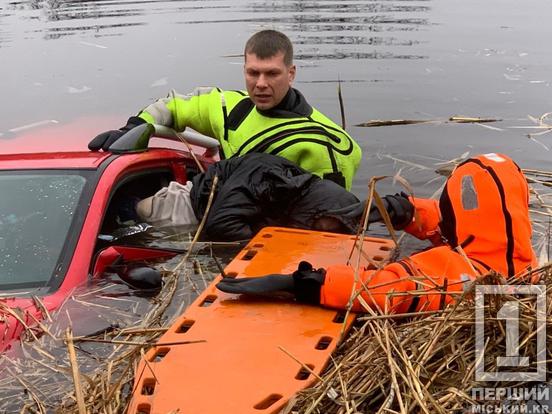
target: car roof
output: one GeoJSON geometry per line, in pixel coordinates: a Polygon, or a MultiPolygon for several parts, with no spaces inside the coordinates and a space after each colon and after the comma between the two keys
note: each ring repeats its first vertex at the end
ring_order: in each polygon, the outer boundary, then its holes
{"type": "MultiPolygon", "coordinates": [[[[88,144],[93,137],[106,130],[116,129],[121,120],[113,117],[88,117],[78,119],[65,123],[59,123],[55,121],[49,121],[39,127],[24,129],[13,134],[0,137],[0,170],[25,169],[46,169],[50,168],[61,169],[95,169],[107,158],[113,155],[108,152],[88,150],[88,144]]],[[[186,151],[184,144],[153,138],[151,142],[152,146],[186,151]]]]}

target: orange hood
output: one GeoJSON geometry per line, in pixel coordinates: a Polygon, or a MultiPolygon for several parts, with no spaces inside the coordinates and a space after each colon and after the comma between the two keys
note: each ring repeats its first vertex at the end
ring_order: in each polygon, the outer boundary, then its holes
{"type": "Polygon", "coordinates": [[[505,276],[513,276],[536,264],[536,260],[531,243],[531,225],[528,208],[528,186],[525,177],[518,166],[506,155],[490,153],[471,158],[458,166],[447,182],[440,199],[440,209],[442,217],[440,225],[442,234],[452,247],[460,245],[469,257],[497,271],[505,276]]]}

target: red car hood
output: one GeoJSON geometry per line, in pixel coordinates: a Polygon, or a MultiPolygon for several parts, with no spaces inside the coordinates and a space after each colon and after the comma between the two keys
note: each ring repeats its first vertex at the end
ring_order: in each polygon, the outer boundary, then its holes
{"type": "MultiPolygon", "coordinates": [[[[122,123],[119,117],[90,117],[78,119],[67,123],[52,123],[32,128],[10,135],[0,137],[0,170],[13,169],[44,168],[97,168],[103,160],[110,156],[110,153],[89,151],[88,144],[92,138],[104,131],[115,129],[122,123]]],[[[150,141],[150,147],[174,149],[188,152],[188,148],[183,143],[153,137],[150,141]]],[[[198,147],[193,147],[197,154],[201,154],[205,151],[198,147]]]]}

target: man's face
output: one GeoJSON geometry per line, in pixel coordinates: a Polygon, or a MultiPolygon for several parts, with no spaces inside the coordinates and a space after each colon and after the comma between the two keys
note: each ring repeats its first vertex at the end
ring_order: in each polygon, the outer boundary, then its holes
{"type": "Polygon", "coordinates": [[[280,103],[286,94],[294,79],[296,69],[294,65],[288,66],[284,63],[284,54],[280,52],[274,56],[266,59],[260,59],[254,54],[250,53],[246,54],[244,69],[246,88],[251,99],[258,109],[265,110],[271,109],[280,103]]]}

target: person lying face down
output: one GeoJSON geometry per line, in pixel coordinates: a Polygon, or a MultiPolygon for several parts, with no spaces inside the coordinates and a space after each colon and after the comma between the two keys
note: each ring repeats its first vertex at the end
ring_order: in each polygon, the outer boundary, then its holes
{"type": "MultiPolygon", "coordinates": [[[[456,294],[461,294],[469,281],[492,271],[507,277],[518,276],[536,264],[536,258],[531,245],[531,226],[528,207],[529,196],[527,182],[519,167],[505,155],[491,153],[470,158],[456,168],[448,179],[439,201],[411,198],[416,210],[412,219],[404,230],[421,239],[431,239],[434,247],[389,264],[380,270],[360,270],[358,280],[355,284],[354,268],[344,264],[336,264],[323,269],[316,269],[309,263],[302,261],[294,275],[272,275],[255,278],[225,278],[216,286],[222,291],[232,293],[264,294],[279,290],[294,292],[297,301],[341,309],[347,308],[352,292],[359,292],[363,299],[372,309],[384,313],[405,313],[436,310],[453,301],[456,294]]],[[[358,299],[352,302],[352,310],[361,312],[365,310],[358,299]]]]}
{"type": "MultiPolygon", "coordinates": [[[[263,153],[253,153],[220,161],[210,166],[205,173],[198,174],[185,185],[174,182],[153,196],[138,202],[137,213],[141,219],[155,226],[197,224],[205,214],[214,176],[218,177],[214,198],[203,229],[206,238],[215,241],[228,241],[249,239],[264,226],[281,226],[352,234],[356,232],[364,209],[364,203],[351,193],[332,181],[323,179],[302,169],[293,163],[281,157],[263,153]]],[[[382,197],[394,227],[401,228],[410,222],[414,208],[405,196],[396,194],[382,197]]],[[[382,218],[375,206],[370,215],[370,221],[378,221],[382,218]]]]}

